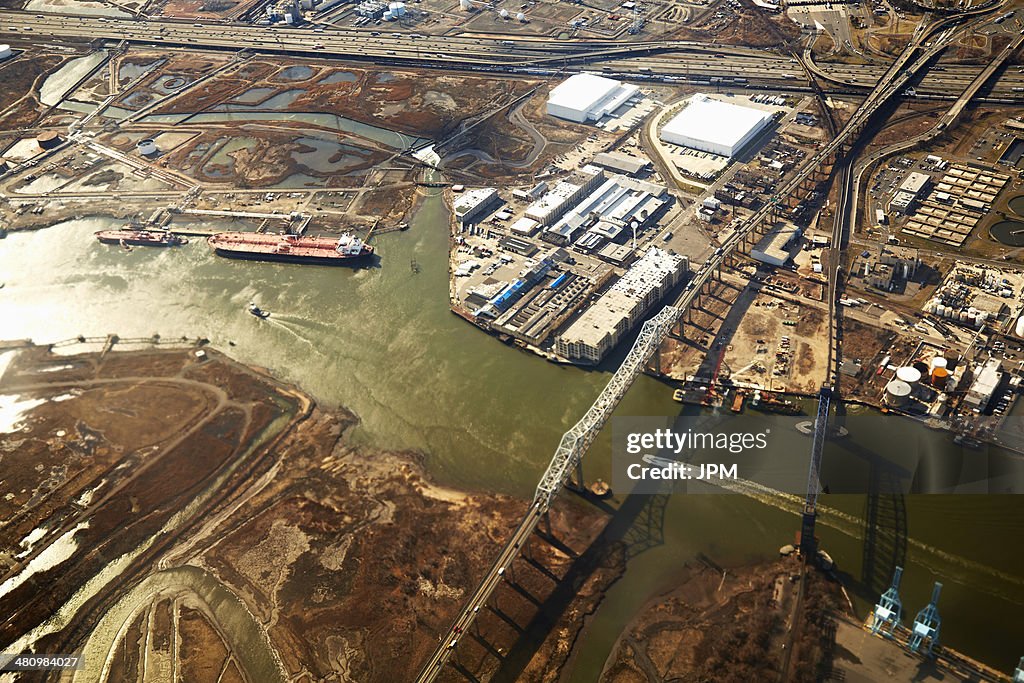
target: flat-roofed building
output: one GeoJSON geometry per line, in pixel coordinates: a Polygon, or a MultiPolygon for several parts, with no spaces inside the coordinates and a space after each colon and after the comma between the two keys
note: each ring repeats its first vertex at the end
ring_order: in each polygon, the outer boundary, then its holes
{"type": "Polygon", "coordinates": [[[688,268],[688,261],[683,257],[663,250],[657,247],[650,247],[646,253],[617,281],[559,335],[556,341],[556,354],[572,362],[582,364],[597,364],[642,319],[645,313],[678,283],[688,268]]]}
{"type": "Polygon", "coordinates": [[[728,103],[698,92],[691,97],[688,104],[662,128],[659,138],[663,141],[727,157],[732,157],[769,125],[773,117],[770,111],[728,103]]]}
{"type": "Polygon", "coordinates": [[[977,368],[976,375],[965,396],[964,403],[980,412],[986,408],[997,388],[1003,375],[999,359],[991,358],[984,365],[977,368]]]}
{"type": "Polygon", "coordinates": [[[479,220],[500,203],[500,199],[495,188],[478,188],[463,192],[455,202],[453,207],[456,218],[463,224],[475,222],[479,220]]]}
{"type": "Polygon", "coordinates": [[[791,250],[802,232],[798,228],[788,225],[783,225],[771,229],[754,247],[750,253],[752,258],[768,265],[781,266],[785,264],[792,255],[791,250]]]}
{"type": "Polygon", "coordinates": [[[912,172],[903,181],[894,195],[889,206],[890,210],[897,211],[901,213],[908,213],[914,204],[921,196],[931,180],[929,175],[917,172],[912,172]]]}
{"type": "Polygon", "coordinates": [[[556,221],[572,206],[601,183],[606,178],[603,170],[594,166],[588,165],[572,174],[565,180],[558,183],[540,198],[528,206],[524,215],[542,225],[551,225],[556,221]]]}
{"type": "Polygon", "coordinates": [[[634,176],[644,171],[650,167],[650,162],[644,159],[617,152],[604,152],[596,155],[593,159],[592,163],[597,166],[616,172],[634,176]]]}
{"type": "Polygon", "coordinates": [[[630,84],[584,72],[572,76],[554,88],[549,95],[547,105],[547,113],[554,116],[579,123],[599,120],[604,116],[613,112],[632,98],[639,90],[636,85],[630,84]]]}

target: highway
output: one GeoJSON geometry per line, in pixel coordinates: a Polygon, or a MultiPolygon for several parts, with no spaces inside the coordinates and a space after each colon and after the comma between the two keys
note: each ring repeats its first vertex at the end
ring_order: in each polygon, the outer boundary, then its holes
{"type": "MultiPolygon", "coordinates": [[[[885,71],[875,86],[833,140],[805,161],[780,187],[771,201],[743,221],[694,275],[679,298],[645,323],[634,345],[607,385],[581,420],[565,434],[539,484],[531,507],[515,532],[448,630],[442,635],[440,644],[421,671],[416,683],[429,683],[435,680],[482,608],[503,579],[506,571],[559,492],[576,472],[578,479],[583,456],[629,388],[684,313],[734,253],[738,253],[766,219],[774,215],[782,200],[799,192],[818,170],[834,159],[842,159],[847,148],[852,147],[873,115],[917,77],[957,34],[953,29],[959,19],[947,18],[930,26],[920,25],[906,48],[885,71]]],[[[829,273],[830,323],[834,327],[834,307],[838,284],[838,268],[829,273]]],[[[840,211],[846,213],[850,204],[849,181],[851,174],[848,168],[841,174],[844,188],[840,211]]],[[[834,230],[831,248],[837,256],[842,247],[843,230],[834,230]]],[[[815,459],[812,455],[811,478],[815,476],[815,459]]],[[[831,367],[827,385],[833,386],[831,367]]],[[[823,401],[827,400],[828,391],[823,389],[823,401]]],[[[978,91],[971,85],[972,96],[978,91]]]]}
{"type": "MultiPolygon", "coordinates": [[[[199,24],[176,20],[142,20],[0,11],[0,35],[42,42],[48,39],[111,40],[146,45],[299,55],[426,67],[550,75],[565,69],[587,69],[640,80],[647,78],[723,87],[753,85],[785,91],[811,91],[802,67],[795,58],[759,49],[688,41],[653,41],[624,44],[612,41],[581,41],[422,36],[415,33],[359,29],[331,28],[318,32],[310,28],[263,27],[238,24],[199,24]]],[[[808,62],[808,66],[823,82],[828,94],[864,94],[876,86],[886,70],[886,66],[808,62]]],[[[915,88],[919,96],[952,99],[980,74],[982,66],[952,65],[934,67],[915,88]]],[[[993,87],[991,99],[1024,102],[1024,69],[1008,69],[993,87]]]]}

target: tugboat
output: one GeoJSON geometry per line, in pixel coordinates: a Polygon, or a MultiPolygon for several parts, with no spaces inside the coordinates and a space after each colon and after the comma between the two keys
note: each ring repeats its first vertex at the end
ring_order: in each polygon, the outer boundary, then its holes
{"type": "Polygon", "coordinates": [[[249,313],[261,319],[264,319],[270,316],[270,312],[262,309],[253,302],[250,302],[247,309],[249,313]]]}

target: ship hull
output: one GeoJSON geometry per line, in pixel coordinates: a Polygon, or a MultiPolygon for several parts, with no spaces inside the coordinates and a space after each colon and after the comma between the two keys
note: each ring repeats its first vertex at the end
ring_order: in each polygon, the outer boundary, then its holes
{"type": "Polygon", "coordinates": [[[214,250],[216,254],[223,257],[241,260],[321,265],[357,267],[366,263],[372,257],[372,252],[365,252],[357,256],[337,257],[306,256],[290,254],[272,253],[265,253],[250,251],[240,251],[215,247],[214,250]]]}
{"type": "Polygon", "coordinates": [[[124,244],[134,246],[161,247],[168,247],[179,246],[184,241],[159,239],[148,239],[129,236],[120,237],[113,235],[106,235],[98,234],[97,238],[101,243],[115,245],[124,244]]]}

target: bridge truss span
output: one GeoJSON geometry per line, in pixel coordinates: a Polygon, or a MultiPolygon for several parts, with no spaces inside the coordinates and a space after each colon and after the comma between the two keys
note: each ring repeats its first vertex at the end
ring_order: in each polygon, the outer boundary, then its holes
{"type": "Polygon", "coordinates": [[[534,500],[543,511],[547,510],[562,487],[569,482],[573,472],[577,472],[577,483],[582,486],[582,457],[636,378],[640,375],[680,316],[680,309],[667,305],[656,315],[643,324],[638,337],[626,357],[590,408],[578,422],[564,434],[548,466],[537,487],[534,500]]]}

